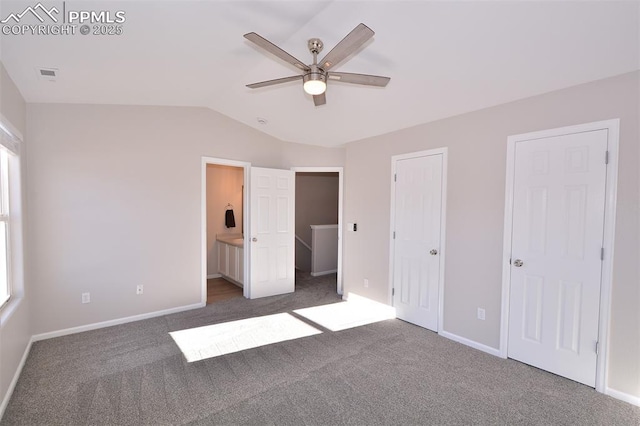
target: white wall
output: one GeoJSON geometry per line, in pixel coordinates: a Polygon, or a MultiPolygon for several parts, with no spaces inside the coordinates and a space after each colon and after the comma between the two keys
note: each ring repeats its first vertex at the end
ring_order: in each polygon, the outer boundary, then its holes
{"type": "MultiPolygon", "coordinates": [[[[13,278],[13,288],[11,301],[0,312],[0,402],[8,396],[7,392],[31,338],[30,315],[30,306],[33,294],[24,277],[24,270],[14,263],[12,272],[13,278]]],[[[0,61],[0,112],[11,125],[25,136],[26,109],[24,100],[0,61]]],[[[11,197],[12,231],[13,229],[12,240],[16,241],[18,231],[25,221],[24,212],[24,202],[19,194],[13,193],[11,197]]],[[[24,161],[26,149],[26,141],[23,140],[21,162],[22,180],[24,185],[24,161]]],[[[14,262],[18,261],[22,256],[17,247],[13,247],[12,257],[14,262]]]]}
{"type": "Polygon", "coordinates": [[[609,371],[609,387],[640,398],[640,276],[638,265],[640,257],[639,204],[640,192],[638,128],[640,73],[631,73],[395,132],[346,145],[345,184],[345,222],[358,222],[358,232],[345,232],[344,274],[346,291],[389,303],[389,282],[390,172],[392,155],[442,147],[449,147],[444,314],[444,330],[494,348],[499,346],[501,290],[501,269],[507,136],[516,134],[614,118],[621,118],[619,175],[609,371]],[[476,320],[476,307],[486,308],[486,321],[476,320]],[[363,278],[369,278],[369,289],[363,286],[363,278]]]}
{"type": "Polygon", "coordinates": [[[236,167],[208,164],[206,170],[207,192],[207,276],[219,273],[218,268],[218,245],[216,239],[217,234],[241,234],[243,221],[243,198],[244,168],[236,167]],[[225,228],[225,216],[228,204],[232,204],[236,226],[231,228],[225,228]]]}

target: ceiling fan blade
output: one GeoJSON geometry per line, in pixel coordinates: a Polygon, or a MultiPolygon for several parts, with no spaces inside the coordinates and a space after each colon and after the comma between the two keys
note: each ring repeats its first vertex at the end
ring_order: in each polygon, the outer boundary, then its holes
{"type": "Polygon", "coordinates": [[[326,71],[349,56],[354,52],[373,36],[374,32],[361,22],[325,56],[318,65],[326,71]]]}
{"type": "Polygon", "coordinates": [[[298,76],[293,76],[287,77],[271,80],[255,83],[246,85],[246,87],[253,89],[258,88],[265,87],[278,84],[289,82],[297,80],[300,80],[304,77],[301,75],[296,75],[298,76]]]}
{"type": "Polygon", "coordinates": [[[270,53],[291,64],[304,71],[309,70],[309,67],[301,61],[291,55],[266,39],[254,32],[244,34],[244,37],[270,53]]]}
{"type": "Polygon", "coordinates": [[[313,98],[315,106],[318,106],[326,104],[326,98],[325,93],[323,93],[319,95],[314,95],[313,98]]]}
{"type": "Polygon", "coordinates": [[[328,80],[357,84],[373,86],[384,87],[387,85],[391,78],[387,77],[352,73],[332,72],[328,74],[328,80]]]}

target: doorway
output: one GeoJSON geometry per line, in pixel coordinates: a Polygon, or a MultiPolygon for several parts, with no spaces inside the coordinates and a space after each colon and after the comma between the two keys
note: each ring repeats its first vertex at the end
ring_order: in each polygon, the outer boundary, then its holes
{"type": "Polygon", "coordinates": [[[390,274],[392,303],[396,310],[398,318],[437,332],[440,330],[442,322],[442,305],[443,301],[446,183],[447,148],[443,148],[392,157],[391,225],[390,274]]]}
{"type": "Polygon", "coordinates": [[[342,268],[342,252],[343,248],[342,237],[343,176],[343,167],[293,167],[290,169],[296,173],[296,267],[300,270],[307,270],[313,276],[319,276],[327,274],[336,273],[336,291],[339,295],[343,295],[342,268]],[[313,255],[312,238],[312,233],[316,233],[316,241],[331,246],[337,234],[337,253],[329,251],[328,256],[319,256],[321,252],[326,253],[325,249],[316,251],[316,256],[313,255]],[[318,205],[317,201],[322,201],[323,205],[318,205]],[[311,223],[313,222],[329,222],[327,223],[311,223]],[[302,200],[297,199],[302,196],[302,200]]]}
{"type": "Polygon", "coordinates": [[[247,252],[244,248],[245,239],[244,235],[248,225],[248,193],[245,189],[249,177],[250,163],[209,157],[203,157],[201,167],[201,227],[202,279],[201,302],[206,305],[209,292],[214,300],[222,300],[239,294],[248,298],[249,287],[244,285],[248,272],[247,252]]]}
{"type": "Polygon", "coordinates": [[[206,164],[206,205],[207,261],[207,304],[243,296],[244,277],[243,268],[244,261],[243,228],[244,205],[243,198],[245,184],[244,179],[244,171],[242,167],[218,164],[206,164]]]}
{"type": "Polygon", "coordinates": [[[513,136],[508,139],[502,310],[501,356],[509,357],[604,391],[609,304],[613,250],[618,133],[618,119],[602,122],[513,136]]]}

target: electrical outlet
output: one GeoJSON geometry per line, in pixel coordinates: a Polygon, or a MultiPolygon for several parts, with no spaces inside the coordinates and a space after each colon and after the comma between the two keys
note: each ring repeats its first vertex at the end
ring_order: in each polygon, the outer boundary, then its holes
{"type": "Polygon", "coordinates": [[[137,295],[142,295],[143,293],[143,285],[137,285],[136,292],[137,295]]]}
{"type": "Polygon", "coordinates": [[[86,292],[88,293],[82,293],[82,302],[83,304],[90,303],[90,293],[86,292]]]}
{"type": "Polygon", "coordinates": [[[485,320],[485,309],[481,308],[477,308],[477,318],[480,320],[485,320]]]}
{"type": "Polygon", "coordinates": [[[369,281],[366,277],[364,280],[364,287],[367,288],[369,287],[369,281]]]}

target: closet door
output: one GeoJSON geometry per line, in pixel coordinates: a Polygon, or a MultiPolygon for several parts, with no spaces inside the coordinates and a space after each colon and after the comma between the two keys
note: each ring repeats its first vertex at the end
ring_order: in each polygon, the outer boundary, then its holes
{"type": "Polygon", "coordinates": [[[437,332],[439,315],[439,294],[441,271],[441,244],[443,208],[443,169],[444,155],[439,153],[431,155],[423,155],[400,159],[395,162],[394,190],[394,211],[393,280],[393,302],[398,318],[437,332]]]}

